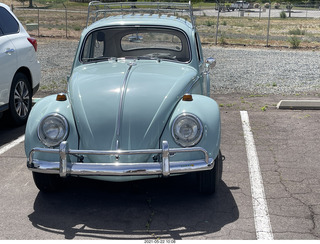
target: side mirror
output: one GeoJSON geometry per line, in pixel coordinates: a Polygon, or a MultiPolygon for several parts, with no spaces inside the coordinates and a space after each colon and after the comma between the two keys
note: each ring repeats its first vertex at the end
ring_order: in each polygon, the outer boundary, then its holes
{"type": "Polygon", "coordinates": [[[206,63],[207,70],[208,69],[214,68],[216,64],[216,60],[214,58],[210,57],[211,58],[207,58],[206,63]]]}

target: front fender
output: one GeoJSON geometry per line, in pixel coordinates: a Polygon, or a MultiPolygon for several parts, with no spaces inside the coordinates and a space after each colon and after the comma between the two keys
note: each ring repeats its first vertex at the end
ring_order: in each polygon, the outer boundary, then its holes
{"type": "MultiPolygon", "coordinates": [[[[62,115],[67,119],[69,126],[69,132],[67,140],[71,148],[78,148],[78,135],[75,124],[72,111],[71,105],[68,98],[66,101],[56,101],[56,95],[51,95],[40,100],[35,104],[31,111],[27,122],[25,134],[25,151],[27,158],[31,150],[36,147],[45,148],[47,147],[39,140],[38,135],[38,126],[43,117],[51,113],[58,113],[62,115]]],[[[47,156],[37,155],[37,158],[42,159],[52,159],[58,156],[53,154],[48,157],[48,153],[47,156]]]]}
{"type": "MultiPolygon", "coordinates": [[[[196,115],[201,121],[203,125],[203,135],[200,141],[196,146],[204,148],[209,153],[209,157],[216,158],[219,152],[220,147],[221,133],[220,110],[218,104],[212,99],[206,96],[200,95],[193,95],[193,101],[185,101],[181,100],[178,104],[173,112],[162,136],[161,141],[166,140],[168,141],[170,147],[181,147],[174,140],[171,133],[173,123],[175,118],[179,115],[183,113],[190,113],[196,115]]],[[[188,155],[188,157],[193,157],[193,155],[188,155]]],[[[181,160],[186,160],[186,158],[181,158],[181,160]]],[[[179,158],[179,155],[174,156],[179,158]]]]}

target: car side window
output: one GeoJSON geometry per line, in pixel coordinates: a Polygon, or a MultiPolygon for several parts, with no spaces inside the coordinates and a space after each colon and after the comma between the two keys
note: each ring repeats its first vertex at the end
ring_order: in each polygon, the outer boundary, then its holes
{"type": "Polygon", "coordinates": [[[0,35],[5,35],[14,34],[19,32],[19,25],[15,18],[4,8],[2,7],[0,7],[0,26],[1,32],[0,30],[0,35]]]}

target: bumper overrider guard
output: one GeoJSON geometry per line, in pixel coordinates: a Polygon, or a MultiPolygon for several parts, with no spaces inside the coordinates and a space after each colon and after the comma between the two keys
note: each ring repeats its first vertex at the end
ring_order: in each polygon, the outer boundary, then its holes
{"type": "Polygon", "coordinates": [[[62,177],[65,177],[69,175],[80,176],[123,176],[146,175],[157,175],[168,176],[171,174],[175,174],[192,172],[210,170],[214,167],[214,159],[209,158],[207,151],[201,147],[183,148],[170,148],[167,141],[162,141],[162,149],[129,150],[102,151],[100,150],[77,150],[69,149],[67,140],[60,143],[59,149],[41,148],[33,148],[29,155],[27,166],[31,171],[50,174],[58,174],[62,177]],[[131,163],[124,163],[120,162],[108,163],[93,163],[71,162],[68,155],[73,155],[78,157],[84,155],[112,155],[116,156],[125,155],[136,155],[138,154],[152,154],[161,155],[161,162],[131,163]],[[203,159],[188,161],[170,161],[170,156],[176,153],[184,153],[197,152],[202,152],[204,156],[203,159]],[[59,154],[60,162],[53,162],[34,159],[33,156],[35,152],[59,154]]]}

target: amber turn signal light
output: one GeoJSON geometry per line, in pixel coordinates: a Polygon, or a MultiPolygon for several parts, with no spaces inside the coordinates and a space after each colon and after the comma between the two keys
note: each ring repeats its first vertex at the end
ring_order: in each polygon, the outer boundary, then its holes
{"type": "Polygon", "coordinates": [[[66,94],[62,93],[58,93],[60,94],[57,94],[56,101],[66,101],[67,99],[67,98],[66,94]]]}
{"type": "Polygon", "coordinates": [[[191,94],[184,94],[183,99],[181,100],[186,101],[193,101],[193,98],[191,94]]]}

